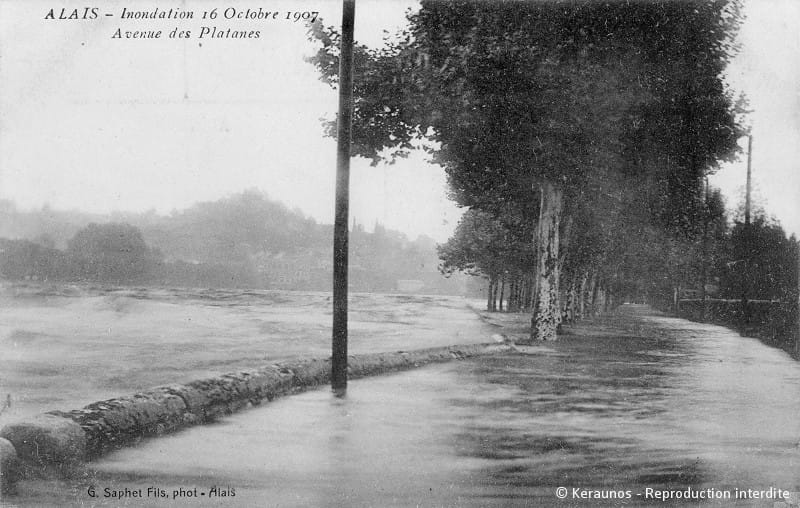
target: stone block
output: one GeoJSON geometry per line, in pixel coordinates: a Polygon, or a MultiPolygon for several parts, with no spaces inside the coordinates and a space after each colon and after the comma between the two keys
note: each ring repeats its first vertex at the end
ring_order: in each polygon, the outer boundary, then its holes
{"type": "Polygon", "coordinates": [[[85,460],[86,456],[87,439],[84,431],[79,424],[67,418],[48,414],[43,414],[27,420],[5,426],[0,432],[0,437],[9,441],[15,449],[20,460],[34,464],[47,465],[57,464],[67,465],[85,460]]]}
{"type": "Polygon", "coordinates": [[[11,442],[4,438],[0,438],[0,500],[3,494],[11,494],[15,492],[15,485],[20,477],[22,471],[20,462],[15,449],[11,442]]]}

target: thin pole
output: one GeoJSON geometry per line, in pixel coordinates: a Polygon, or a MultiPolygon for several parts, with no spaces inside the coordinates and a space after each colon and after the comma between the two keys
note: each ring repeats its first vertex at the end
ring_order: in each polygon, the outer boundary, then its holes
{"type": "Polygon", "coordinates": [[[750,225],[751,198],[751,173],[752,135],[748,135],[748,151],[747,166],[746,189],[745,214],[745,224],[750,225]]]}
{"type": "Polygon", "coordinates": [[[745,222],[743,232],[743,237],[745,246],[744,261],[745,265],[743,277],[741,306],[742,308],[742,331],[746,332],[750,322],[750,310],[748,301],[750,294],[750,275],[752,244],[751,223],[751,176],[752,146],[752,135],[748,135],[748,144],[747,174],[746,185],[745,210],[745,222]]]}
{"type": "MultiPolygon", "coordinates": [[[[800,312],[798,312],[797,319],[796,327],[795,344],[795,355],[800,356],[800,312]]],[[[800,309],[800,278],[798,278],[798,296],[795,304],[800,309]]],[[[798,273],[800,273],[800,253],[799,251],[797,261],[797,265],[798,273]]]]}
{"type": "Polygon", "coordinates": [[[703,219],[702,259],[701,282],[702,308],[702,320],[705,321],[708,319],[708,301],[706,289],[708,274],[708,244],[710,212],[709,207],[709,182],[707,174],[705,180],[704,208],[703,219]]]}
{"type": "Polygon", "coordinates": [[[332,337],[332,364],[331,379],[332,389],[339,394],[344,394],[347,386],[348,312],[348,230],[350,153],[353,104],[353,53],[355,0],[343,0],[342,28],[339,81],[339,112],[337,130],[337,163],[333,257],[333,314],[332,337]]]}

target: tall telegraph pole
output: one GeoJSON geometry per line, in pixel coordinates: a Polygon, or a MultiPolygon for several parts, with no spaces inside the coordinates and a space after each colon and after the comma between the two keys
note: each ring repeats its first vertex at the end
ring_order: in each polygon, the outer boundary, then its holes
{"type": "Polygon", "coordinates": [[[751,222],[751,183],[752,141],[752,133],[748,138],[747,176],[746,181],[745,212],[745,221],[743,233],[745,247],[744,260],[745,265],[742,288],[742,298],[741,302],[742,312],[742,328],[746,331],[750,321],[750,317],[748,301],[750,290],[750,282],[751,276],[750,272],[751,264],[752,243],[751,222]]]}
{"type": "Polygon", "coordinates": [[[745,214],[745,224],[748,228],[750,224],[751,192],[751,173],[752,135],[748,135],[748,151],[747,166],[746,189],[745,214]]]}
{"type": "Polygon", "coordinates": [[[707,175],[705,175],[704,183],[705,185],[703,213],[703,228],[702,251],[701,289],[702,305],[702,320],[705,321],[708,319],[708,296],[706,290],[708,275],[708,253],[710,212],[709,203],[709,180],[707,175]]]}
{"type": "Polygon", "coordinates": [[[339,93],[339,110],[337,130],[337,165],[333,254],[333,314],[332,337],[332,364],[331,379],[332,389],[339,394],[344,394],[347,386],[348,312],[348,231],[350,152],[353,105],[353,55],[355,0],[343,0],[342,31],[340,54],[339,93]]]}

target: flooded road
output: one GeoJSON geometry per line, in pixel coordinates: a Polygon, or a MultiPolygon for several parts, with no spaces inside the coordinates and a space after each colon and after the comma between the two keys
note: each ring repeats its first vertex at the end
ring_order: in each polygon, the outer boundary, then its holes
{"type": "Polygon", "coordinates": [[[352,381],[347,396],[339,400],[323,389],[288,398],[230,416],[217,423],[191,429],[114,453],[92,464],[85,477],[75,481],[22,482],[19,497],[5,500],[19,505],[134,506],[494,506],[667,506],[703,504],[718,506],[782,506],[765,497],[777,489],[800,492],[800,365],[785,353],[720,327],[649,314],[643,308],[629,307],[617,319],[570,330],[559,341],[514,353],[437,365],[403,373],[352,381]],[[713,499],[660,500],[665,491],[713,499]],[[738,491],[759,491],[759,499],[735,499],[738,491]],[[126,491],[142,497],[105,497],[107,492],[126,491]],[[567,487],[565,499],[556,496],[558,487],[567,487]],[[613,492],[614,499],[592,499],[613,492]]]}

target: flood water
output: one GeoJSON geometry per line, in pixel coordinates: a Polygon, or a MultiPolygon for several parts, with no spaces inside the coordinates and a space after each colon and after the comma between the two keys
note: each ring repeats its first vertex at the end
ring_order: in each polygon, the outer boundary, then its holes
{"type": "MultiPolygon", "coordinates": [[[[11,407],[0,413],[0,426],[47,411],[76,409],[96,401],[122,396],[165,384],[182,383],[296,358],[318,358],[330,355],[332,302],[330,293],[257,290],[126,288],[18,285],[0,284],[0,400],[12,399],[11,407]]],[[[353,293],[349,299],[349,352],[359,354],[486,342],[493,332],[462,297],[353,293]]]]}
{"type": "Polygon", "coordinates": [[[734,499],[737,490],[768,491],[772,487],[793,492],[800,491],[800,365],[783,352],[720,327],[653,315],[643,308],[629,307],[611,326],[587,327],[552,343],[514,353],[435,365],[409,372],[351,381],[346,398],[335,398],[326,388],[291,397],[227,417],[215,424],[194,428],[116,452],[97,462],[79,480],[23,483],[13,503],[91,506],[491,506],[664,506],[706,504],[717,506],[777,506],[774,499],[734,499]],[[653,497],[660,491],[705,492],[706,497],[733,496],[710,501],[660,500],[653,497]],[[574,499],[573,487],[597,494],[613,490],[620,499],[574,499]],[[104,498],[104,488],[141,490],[142,498],[104,498]],[[148,487],[164,491],[166,498],[148,496],[148,487]],[[210,497],[214,486],[234,496],[210,497]],[[566,499],[556,497],[559,486],[568,488],[566,499]],[[87,488],[94,487],[98,497],[89,497],[87,488]]]}

